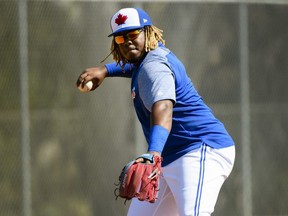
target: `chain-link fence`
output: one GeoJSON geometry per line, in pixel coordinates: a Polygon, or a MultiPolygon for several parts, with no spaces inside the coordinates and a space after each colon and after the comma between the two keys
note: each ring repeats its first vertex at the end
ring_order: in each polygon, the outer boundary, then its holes
{"type": "Polygon", "coordinates": [[[95,92],[86,94],[80,93],[75,87],[75,82],[79,74],[87,67],[97,66],[109,53],[111,39],[106,36],[110,33],[109,21],[112,14],[120,8],[130,6],[140,6],[149,13],[155,25],[163,30],[167,46],[183,61],[193,82],[206,102],[212,107],[216,116],[223,121],[236,142],[237,154],[234,170],[221,191],[214,215],[223,216],[273,216],[288,215],[288,165],[287,161],[288,139],[288,53],[288,30],[287,26],[288,14],[288,5],[285,0],[266,1],[263,5],[260,1],[232,1],[228,2],[218,1],[149,2],[61,1],[54,0],[46,1],[1,1],[0,2],[0,90],[0,216],[116,216],[125,215],[129,205],[124,205],[122,201],[115,201],[114,190],[120,170],[124,164],[132,159],[145,148],[145,143],[133,110],[130,94],[130,79],[113,78],[107,79],[95,92]]]}

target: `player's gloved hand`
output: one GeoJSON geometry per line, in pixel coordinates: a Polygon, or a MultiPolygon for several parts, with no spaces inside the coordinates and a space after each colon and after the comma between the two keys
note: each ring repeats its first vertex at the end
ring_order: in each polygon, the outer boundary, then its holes
{"type": "Polygon", "coordinates": [[[119,182],[118,186],[115,190],[116,199],[118,197],[124,198],[125,200],[129,200],[133,198],[137,198],[141,201],[147,201],[153,203],[157,199],[157,195],[159,190],[159,179],[161,171],[161,166],[162,158],[157,155],[149,154],[143,154],[138,157],[124,166],[119,177],[119,182]],[[135,162],[140,159],[143,162],[135,162]]]}
{"type": "Polygon", "coordinates": [[[76,86],[77,88],[82,85],[90,81],[94,82],[93,83],[93,86],[91,90],[94,90],[101,85],[101,84],[107,76],[108,75],[107,70],[105,66],[99,66],[101,67],[88,68],[83,71],[79,76],[76,82],[76,86]]]}

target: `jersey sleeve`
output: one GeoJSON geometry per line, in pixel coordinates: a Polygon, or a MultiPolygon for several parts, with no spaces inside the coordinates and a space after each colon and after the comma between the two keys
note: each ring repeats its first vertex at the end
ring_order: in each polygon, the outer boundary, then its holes
{"type": "Polygon", "coordinates": [[[144,106],[151,112],[153,104],[158,101],[163,100],[170,100],[174,103],[176,102],[175,83],[173,74],[169,67],[166,64],[158,62],[153,62],[149,63],[146,63],[143,67],[139,73],[138,81],[139,85],[139,93],[140,97],[143,102],[144,106]]]}
{"type": "Polygon", "coordinates": [[[126,77],[130,78],[132,77],[133,65],[129,64],[126,64],[123,71],[120,65],[118,64],[117,66],[116,62],[111,63],[105,64],[106,70],[107,68],[108,76],[111,77],[126,77]]]}

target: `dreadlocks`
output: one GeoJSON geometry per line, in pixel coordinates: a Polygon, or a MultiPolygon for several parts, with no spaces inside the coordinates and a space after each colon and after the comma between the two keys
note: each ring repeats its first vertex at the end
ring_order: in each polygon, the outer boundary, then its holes
{"type": "MultiPolygon", "coordinates": [[[[145,37],[146,38],[145,43],[145,51],[148,52],[157,48],[158,46],[158,42],[160,42],[165,45],[165,40],[162,38],[163,34],[162,35],[163,30],[160,29],[155,26],[151,25],[152,26],[148,26],[144,27],[145,37]]],[[[111,54],[113,55],[113,59],[116,61],[117,65],[121,65],[122,70],[124,71],[125,64],[129,62],[122,56],[120,52],[119,47],[116,43],[114,39],[113,38],[110,50],[111,51],[110,53],[102,62],[106,60],[111,54]]]]}

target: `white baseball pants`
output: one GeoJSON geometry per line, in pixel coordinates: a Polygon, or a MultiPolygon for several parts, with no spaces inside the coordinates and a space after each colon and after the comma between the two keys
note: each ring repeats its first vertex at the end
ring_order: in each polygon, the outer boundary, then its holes
{"type": "Polygon", "coordinates": [[[133,199],[129,207],[128,216],[209,216],[213,213],[214,209],[220,189],[225,180],[229,175],[234,165],[235,153],[235,146],[219,149],[214,149],[204,144],[200,148],[190,152],[168,165],[162,168],[162,175],[160,179],[160,190],[156,202],[152,204],[148,202],[142,202],[137,199],[133,199]]]}

